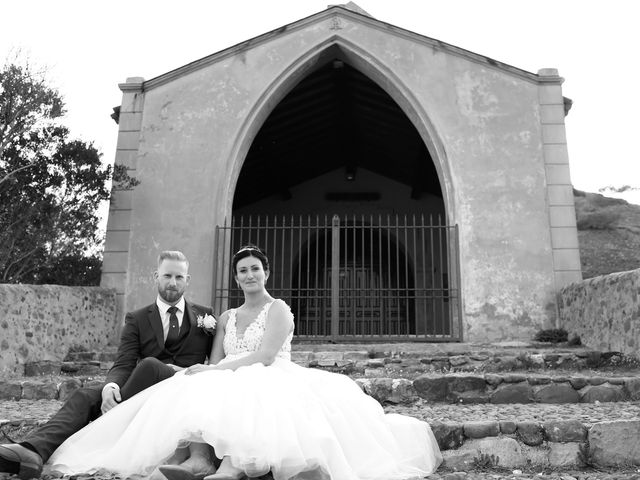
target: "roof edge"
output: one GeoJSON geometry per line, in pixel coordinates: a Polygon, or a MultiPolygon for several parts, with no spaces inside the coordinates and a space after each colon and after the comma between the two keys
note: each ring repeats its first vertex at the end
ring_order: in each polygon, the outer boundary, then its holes
{"type": "MultiPolygon", "coordinates": [[[[562,83],[564,78],[554,75],[539,75],[491,58],[411,31],[353,11],[341,5],[335,5],[324,10],[229,47],[220,51],[199,59],[143,82],[141,87],[142,91],[148,91],[170,82],[175,79],[227,58],[239,52],[264,43],[274,37],[284,32],[290,32],[301,29],[309,24],[324,18],[338,15],[349,18],[377,29],[391,30],[395,34],[429,46],[434,49],[449,53],[492,68],[497,68],[523,79],[537,84],[562,83]]],[[[125,84],[119,84],[121,89],[125,84]]],[[[137,84],[136,89],[141,88],[137,84]]]]}

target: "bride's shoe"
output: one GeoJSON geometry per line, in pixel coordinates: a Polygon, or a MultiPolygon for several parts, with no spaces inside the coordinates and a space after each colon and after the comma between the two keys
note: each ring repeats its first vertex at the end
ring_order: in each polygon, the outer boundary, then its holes
{"type": "Polygon", "coordinates": [[[247,478],[244,474],[243,471],[231,466],[229,463],[224,461],[222,463],[215,474],[205,476],[203,480],[241,480],[247,478]]]}
{"type": "Polygon", "coordinates": [[[203,479],[216,471],[213,466],[207,470],[202,472],[195,473],[188,469],[179,465],[162,465],[157,468],[168,480],[203,480],[203,479]]]}

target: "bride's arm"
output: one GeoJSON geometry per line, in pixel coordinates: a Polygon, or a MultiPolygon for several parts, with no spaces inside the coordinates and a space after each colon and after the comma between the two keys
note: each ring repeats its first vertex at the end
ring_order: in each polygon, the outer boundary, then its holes
{"type": "Polygon", "coordinates": [[[224,358],[224,351],[223,342],[226,328],[226,324],[229,316],[229,312],[227,309],[220,317],[217,322],[215,334],[211,351],[209,355],[209,365],[214,365],[224,358]]]}
{"type": "Polygon", "coordinates": [[[207,369],[214,369],[218,370],[227,369],[235,370],[243,366],[247,366],[256,363],[261,363],[268,367],[275,359],[277,354],[286,340],[293,328],[293,320],[289,308],[284,302],[277,301],[270,307],[265,324],[265,330],[262,342],[259,350],[236,360],[228,361],[218,365],[208,366],[207,369]]]}

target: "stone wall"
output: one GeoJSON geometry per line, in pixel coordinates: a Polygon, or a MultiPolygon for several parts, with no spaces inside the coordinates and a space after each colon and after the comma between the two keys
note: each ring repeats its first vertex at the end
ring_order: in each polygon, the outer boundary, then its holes
{"type": "Polygon", "coordinates": [[[640,269],[600,276],[565,286],[560,292],[558,301],[561,325],[571,335],[576,334],[580,336],[583,344],[595,349],[620,352],[637,355],[640,344],[640,269]]]}
{"type": "Polygon", "coordinates": [[[97,287],[70,287],[51,285],[20,285],[0,284],[0,375],[22,374],[25,363],[43,360],[62,360],[71,347],[77,349],[98,350],[111,343],[117,342],[119,323],[116,312],[116,295],[114,290],[97,287]]]}

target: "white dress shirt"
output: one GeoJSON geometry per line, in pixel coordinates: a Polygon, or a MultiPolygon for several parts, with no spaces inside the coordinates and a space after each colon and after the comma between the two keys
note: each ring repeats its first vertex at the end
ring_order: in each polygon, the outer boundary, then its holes
{"type": "MultiPolygon", "coordinates": [[[[167,338],[169,329],[170,319],[170,315],[168,312],[169,307],[171,306],[166,303],[158,296],[156,300],[156,304],[159,310],[160,316],[162,323],[164,335],[164,341],[167,338]]],[[[178,320],[179,328],[181,328],[184,316],[185,304],[184,297],[181,297],[177,304],[175,306],[178,310],[176,311],[176,315],[178,320]]]]}

